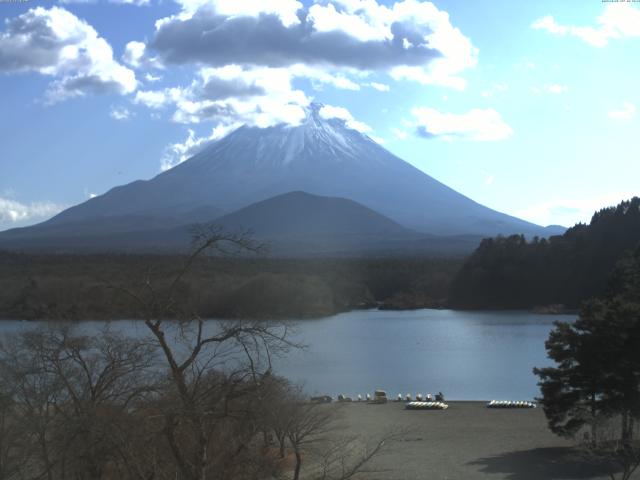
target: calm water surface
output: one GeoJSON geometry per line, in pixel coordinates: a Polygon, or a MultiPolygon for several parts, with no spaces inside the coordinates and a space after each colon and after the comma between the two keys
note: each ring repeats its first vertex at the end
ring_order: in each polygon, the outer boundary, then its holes
{"type": "Polygon", "coordinates": [[[508,399],[530,399],[539,394],[532,367],[549,365],[544,346],[554,320],[572,321],[575,316],[557,315],[539,315],[526,312],[467,312],[447,310],[418,310],[414,311],[356,311],[299,324],[301,338],[309,344],[308,351],[295,353],[278,365],[278,370],[288,377],[303,382],[310,392],[355,395],[379,388],[387,390],[388,395],[443,392],[448,399],[472,400],[501,398],[508,399]]]}
{"type": "MultiPolygon", "coordinates": [[[[342,393],[353,396],[384,388],[389,395],[443,392],[448,399],[471,400],[506,399],[531,399],[539,394],[532,368],[551,364],[545,354],[544,344],[554,320],[572,321],[575,315],[541,315],[524,312],[469,312],[429,309],[412,311],[380,311],[374,310],[354,311],[320,319],[298,321],[296,338],[309,346],[303,351],[298,351],[275,361],[275,371],[302,384],[309,393],[335,395],[342,393]]],[[[144,325],[134,321],[117,321],[113,325],[133,335],[145,334],[144,325]]],[[[33,322],[0,321],[0,334],[32,327],[33,322]]],[[[100,328],[102,322],[85,322],[86,328],[100,328]]]]}

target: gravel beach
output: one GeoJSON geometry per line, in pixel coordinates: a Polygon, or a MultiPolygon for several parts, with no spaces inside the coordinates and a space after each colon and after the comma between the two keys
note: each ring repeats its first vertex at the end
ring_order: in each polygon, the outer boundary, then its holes
{"type": "Polygon", "coordinates": [[[341,405],[342,413],[340,423],[346,427],[344,433],[359,435],[372,442],[391,431],[403,431],[398,440],[389,443],[384,453],[372,461],[369,467],[375,471],[362,477],[369,479],[422,479],[453,480],[476,479],[501,480],[590,479],[609,479],[605,469],[588,463],[573,446],[572,442],[555,436],[548,430],[542,409],[487,409],[484,402],[455,402],[448,402],[450,409],[443,411],[406,411],[403,403],[392,402],[382,405],[356,403],[341,405]]]}

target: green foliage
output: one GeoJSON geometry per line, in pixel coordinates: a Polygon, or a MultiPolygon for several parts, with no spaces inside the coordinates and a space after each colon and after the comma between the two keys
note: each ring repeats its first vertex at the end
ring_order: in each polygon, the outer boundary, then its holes
{"type": "Polygon", "coordinates": [[[634,440],[634,425],[640,418],[640,247],[634,253],[624,258],[615,269],[606,295],[602,299],[589,301],[582,308],[579,319],[573,323],[557,322],[546,344],[548,356],[557,363],[555,367],[533,369],[539,377],[542,396],[541,401],[551,430],[560,435],[573,437],[586,426],[590,427],[591,443],[598,443],[598,426],[613,418],[621,419],[620,440],[623,445],[630,446],[634,440]]]}
{"type": "Polygon", "coordinates": [[[616,263],[627,251],[636,247],[640,241],[640,198],[635,197],[618,205],[595,213],[589,225],[579,224],[569,229],[564,235],[552,237],[548,240],[535,238],[530,242],[520,235],[483,240],[478,248],[466,261],[452,284],[451,303],[455,306],[465,308],[530,308],[541,305],[562,304],[570,308],[578,308],[582,301],[605,294],[608,277],[616,263]]]}

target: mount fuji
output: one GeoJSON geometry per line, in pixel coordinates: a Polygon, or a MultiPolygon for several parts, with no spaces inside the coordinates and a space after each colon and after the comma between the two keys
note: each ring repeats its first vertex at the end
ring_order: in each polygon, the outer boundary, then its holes
{"type": "MultiPolygon", "coordinates": [[[[66,239],[73,239],[72,245],[90,244],[97,238],[119,238],[119,244],[126,244],[127,235],[134,235],[138,242],[152,247],[160,232],[199,222],[211,222],[256,203],[291,192],[304,192],[311,195],[349,200],[371,210],[409,232],[414,242],[416,233],[431,236],[493,236],[499,234],[518,234],[546,236],[563,232],[561,228],[539,226],[485,207],[448,187],[388,151],[366,135],[348,127],[344,120],[324,117],[322,104],[310,104],[303,122],[297,126],[279,125],[267,128],[243,126],[209,145],[188,160],[148,180],[141,180],[113,188],[106,193],[64,211],[46,222],[30,227],[0,233],[0,246],[37,245],[44,248],[47,244],[64,245],[66,239]]],[[[271,203],[282,206],[283,201],[271,203]]]]}

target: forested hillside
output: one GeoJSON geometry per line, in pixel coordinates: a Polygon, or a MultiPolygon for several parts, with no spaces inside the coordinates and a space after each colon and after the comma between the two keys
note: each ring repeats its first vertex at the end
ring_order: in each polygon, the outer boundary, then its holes
{"type": "Polygon", "coordinates": [[[499,237],[483,240],[478,248],[466,261],[453,282],[449,302],[457,308],[528,308],[556,304],[561,304],[569,308],[576,308],[585,299],[601,295],[604,291],[607,280],[615,264],[627,251],[636,247],[640,241],[640,198],[635,197],[614,207],[607,208],[595,213],[589,225],[579,224],[569,229],[564,235],[543,239],[535,238],[529,242],[522,236],[499,237]]]}

